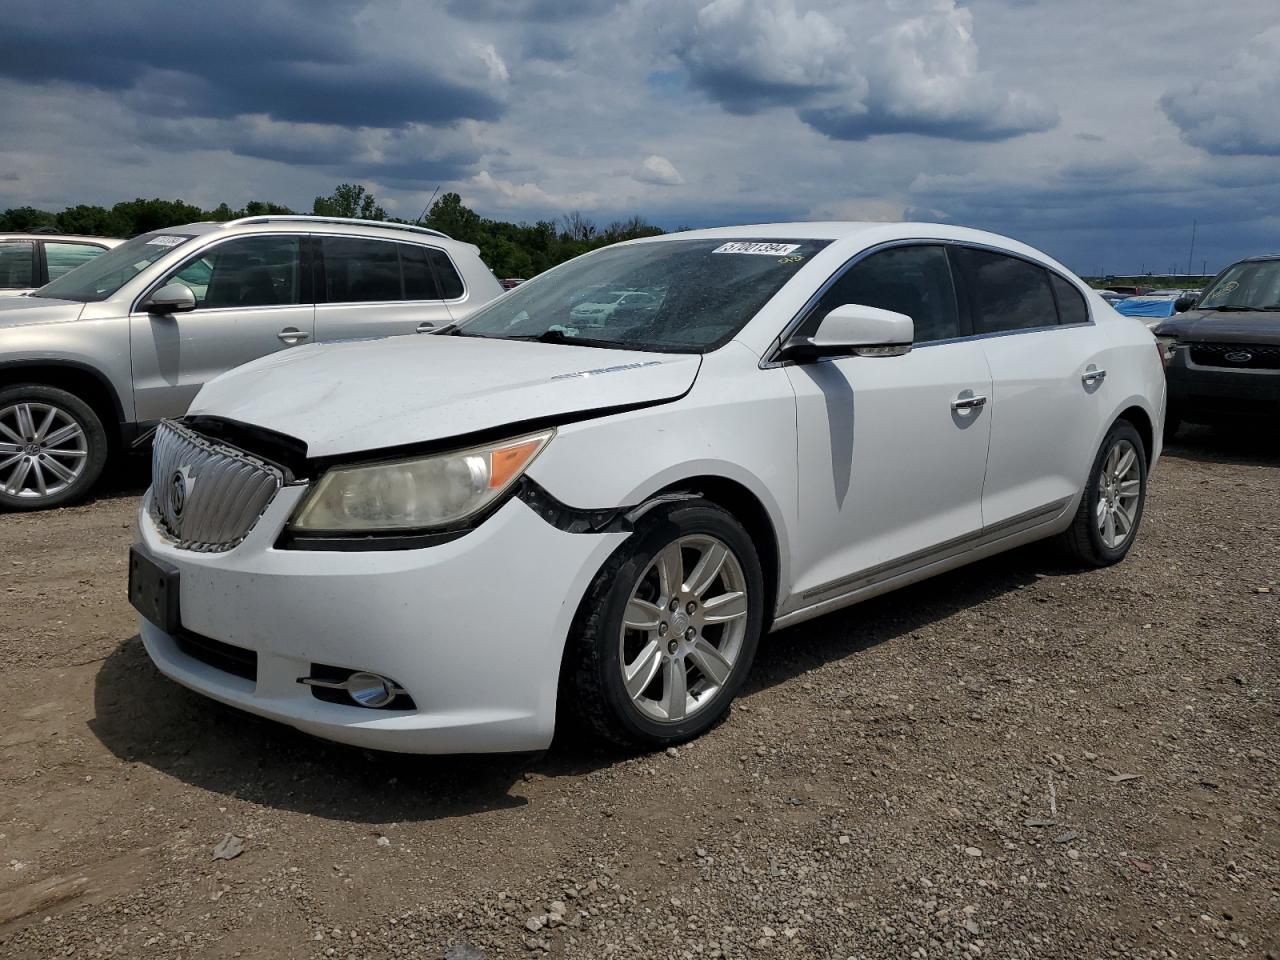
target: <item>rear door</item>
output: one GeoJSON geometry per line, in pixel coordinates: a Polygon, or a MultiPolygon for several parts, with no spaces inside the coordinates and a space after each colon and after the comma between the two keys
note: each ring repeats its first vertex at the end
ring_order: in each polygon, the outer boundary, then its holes
{"type": "Polygon", "coordinates": [[[255,234],[230,239],[199,251],[149,289],[140,299],[169,282],[186,284],[195,296],[197,309],[186,313],[154,314],[135,309],[130,318],[131,343],[137,420],[145,422],[182,415],[205,382],[225,371],[262,356],[310,341],[314,332],[314,313],[308,273],[304,268],[304,234],[255,234]]]}
{"type": "Polygon", "coordinates": [[[975,334],[981,344],[992,374],[991,437],[982,502],[986,526],[1029,524],[1058,515],[1082,488],[1092,461],[1108,390],[1105,371],[1107,342],[1092,321],[1086,299],[1073,283],[1037,263],[1001,252],[958,246],[951,249],[954,264],[966,291],[975,334]]]}
{"type": "Polygon", "coordinates": [[[315,237],[322,265],[318,273],[320,294],[316,315],[316,335],[318,340],[336,340],[428,332],[451,321],[447,300],[463,296],[462,282],[444,250],[426,245],[376,238],[321,235],[315,237]]]}

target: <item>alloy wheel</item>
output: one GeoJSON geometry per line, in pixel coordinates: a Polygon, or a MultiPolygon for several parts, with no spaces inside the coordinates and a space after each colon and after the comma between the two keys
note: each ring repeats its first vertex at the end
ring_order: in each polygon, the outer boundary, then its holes
{"type": "Polygon", "coordinates": [[[659,552],[633,587],[620,633],[620,663],[624,687],[634,706],[649,718],[661,722],[678,723],[704,709],[728,681],[741,652],[746,634],[749,607],[746,579],[740,561],[723,541],[706,534],[682,537],[659,552]]]}
{"type": "Polygon", "coordinates": [[[89,452],[86,434],[80,423],[67,411],[53,404],[32,401],[16,403],[0,408],[0,492],[23,499],[38,500],[59,494],[77,481],[85,470],[89,452]]]}
{"type": "Polygon", "coordinates": [[[1132,442],[1122,438],[1115,443],[1104,459],[1097,479],[1098,493],[1095,521],[1104,545],[1112,550],[1119,549],[1133,533],[1136,524],[1138,507],[1141,494],[1141,468],[1137,451],[1132,442]]]}

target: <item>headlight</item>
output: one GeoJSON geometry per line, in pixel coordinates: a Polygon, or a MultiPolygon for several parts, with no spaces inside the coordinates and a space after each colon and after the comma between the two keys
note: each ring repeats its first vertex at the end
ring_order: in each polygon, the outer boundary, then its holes
{"type": "Polygon", "coordinates": [[[1167,365],[1172,358],[1173,351],[1178,342],[1176,337],[1158,336],[1156,339],[1163,362],[1167,365]]]}
{"type": "Polygon", "coordinates": [[[524,471],[555,434],[551,430],[506,441],[427,457],[329,469],[301,505],[290,524],[291,530],[308,533],[345,533],[420,530],[445,526],[467,519],[495,501],[524,471]]]}

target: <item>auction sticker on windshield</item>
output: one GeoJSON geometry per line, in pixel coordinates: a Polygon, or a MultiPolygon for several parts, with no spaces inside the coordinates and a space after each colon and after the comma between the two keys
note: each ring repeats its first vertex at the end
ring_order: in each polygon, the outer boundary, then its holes
{"type": "Polygon", "coordinates": [[[190,238],[186,236],[170,235],[161,235],[153,238],[147,241],[147,245],[153,245],[165,247],[173,247],[179,245],[190,238]]]}
{"type": "Polygon", "coordinates": [[[780,256],[789,254],[798,249],[802,245],[793,243],[750,242],[738,241],[724,243],[711,252],[718,254],[728,253],[751,254],[773,256],[780,256]]]}

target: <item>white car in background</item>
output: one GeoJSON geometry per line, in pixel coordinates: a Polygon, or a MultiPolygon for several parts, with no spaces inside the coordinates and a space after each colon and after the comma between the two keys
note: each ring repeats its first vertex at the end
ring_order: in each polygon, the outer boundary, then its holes
{"type": "Polygon", "coordinates": [[[644,316],[655,312],[661,305],[662,299],[646,291],[625,290],[623,291],[597,292],[592,294],[585,300],[574,305],[569,312],[569,318],[573,323],[586,326],[598,326],[606,323],[616,314],[644,316]]]}
{"type": "Polygon", "coordinates": [[[435,336],[303,347],[249,363],[206,384],[183,421],[161,424],[130,569],[130,591],[148,653],[166,675],[210,697],[328,739],[407,753],[536,750],[550,744],[558,714],[627,746],[657,748],[699,735],[724,715],[748,673],[760,636],[1026,542],[1056,536],[1083,566],[1115,564],[1131,549],[1141,521],[1149,472],[1160,453],[1165,388],[1161,359],[1149,331],[1118,316],[1068,271],[1035,249],[996,235],[936,224],[799,223],[686,232],[602,248],[535,278],[435,336]],[[660,310],[573,336],[571,312],[586,290],[664,289],[660,310]]]}
{"type": "Polygon", "coordinates": [[[120,239],[50,233],[0,233],[0,297],[21,295],[29,292],[83,264],[122,243],[120,239]]]}

